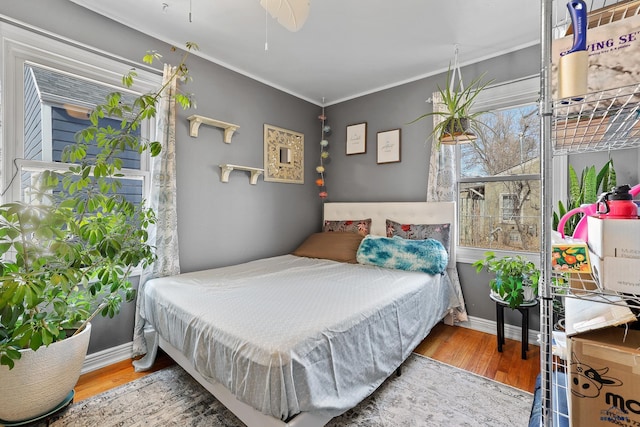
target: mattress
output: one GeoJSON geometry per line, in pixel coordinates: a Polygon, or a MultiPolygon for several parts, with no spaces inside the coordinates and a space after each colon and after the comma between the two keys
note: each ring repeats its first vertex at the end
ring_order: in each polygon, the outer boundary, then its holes
{"type": "Polygon", "coordinates": [[[184,354],[198,372],[210,381],[221,383],[241,401],[268,415],[285,420],[300,412],[310,412],[333,417],[356,405],[378,387],[402,362],[446,313],[450,298],[450,289],[441,276],[286,255],[231,266],[150,280],[145,284],[143,302],[147,319],[161,336],[184,354]]]}

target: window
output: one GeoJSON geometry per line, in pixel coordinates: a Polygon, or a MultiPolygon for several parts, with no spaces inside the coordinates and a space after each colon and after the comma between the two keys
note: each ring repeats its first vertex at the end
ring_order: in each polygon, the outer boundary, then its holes
{"type": "MultiPolygon", "coordinates": [[[[25,118],[23,159],[17,162],[21,169],[21,187],[20,192],[22,200],[29,200],[29,190],[35,179],[35,175],[46,169],[62,169],[63,151],[66,146],[73,143],[76,133],[90,125],[88,114],[93,107],[104,102],[107,95],[114,89],[95,82],[86,81],[77,76],[63,73],[28,63],[25,64],[24,91],[25,118]]],[[[119,193],[135,204],[139,204],[145,197],[143,184],[146,178],[145,164],[139,152],[129,149],[119,156],[123,163],[123,173],[126,177],[121,180],[122,184],[119,193]]],[[[99,125],[103,127],[110,126],[117,129],[120,125],[120,120],[105,118],[100,120],[99,125]]],[[[87,160],[98,154],[99,150],[95,142],[88,147],[87,160]]],[[[124,102],[131,103],[133,96],[125,93],[124,102]]]]}
{"type": "Polygon", "coordinates": [[[516,206],[517,206],[517,195],[513,194],[502,194],[501,197],[501,208],[500,208],[502,220],[504,222],[515,222],[516,214],[520,219],[520,213],[516,206]]]}
{"type": "Polygon", "coordinates": [[[540,178],[540,130],[537,101],[539,81],[537,77],[486,89],[482,99],[478,98],[477,109],[490,112],[481,116],[480,120],[489,126],[478,133],[478,139],[472,143],[457,145],[458,183],[459,260],[477,260],[485,250],[512,252],[539,252],[540,248],[541,193],[540,178]]]}
{"type": "MultiPolygon", "coordinates": [[[[28,200],[28,191],[36,176],[45,169],[64,170],[69,166],[62,162],[62,149],[74,140],[75,133],[89,125],[88,113],[95,105],[105,102],[106,95],[116,91],[121,92],[127,102],[156,88],[161,82],[160,75],[136,67],[137,76],[133,88],[123,88],[121,78],[132,66],[102,54],[92,52],[3,23],[0,27],[0,35],[7,38],[4,62],[0,64],[4,72],[2,104],[5,108],[3,112],[2,144],[0,150],[2,164],[1,187],[1,201],[28,200]]],[[[119,192],[131,201],[137,203],[146,198],[148,190],[148,156],[129,151],[122,154],[124,180],[119,192]]],[[[153,138],[153,123],[148,123],[139,130],[143,138],[153,138]]],[[[99,125],[119,126],[119,121],[106,118],[99,125]]]]}

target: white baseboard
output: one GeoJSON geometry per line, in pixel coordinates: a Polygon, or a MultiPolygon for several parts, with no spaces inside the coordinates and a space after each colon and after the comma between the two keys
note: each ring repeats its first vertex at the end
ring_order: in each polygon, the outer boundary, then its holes
{"type": "Polygon", "coordinates": [[[128,359],[132,359],[133,355],[133,342],[131,342],[86,355],[82,368],[81,375],[128,359]]]}
{"type": "MultiPolygon", "coordinates": [[[[460,322],[455,325],[495,335],[497,335],[497,323],[498,322],[468,315],[469,320],[465,322],[460,322]]],[[[522,328],[505,323],[505,338],[521,341],[521,329],[522,328]]],[[[539,330],[529,330],[528,339],[529,344],[539,345],[538,338],[539,330]]]]}

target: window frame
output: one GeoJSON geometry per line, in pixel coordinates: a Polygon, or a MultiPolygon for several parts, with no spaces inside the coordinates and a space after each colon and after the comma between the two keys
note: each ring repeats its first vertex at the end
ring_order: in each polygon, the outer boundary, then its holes
{"type": "Polygon", "coordinates": [[[515,216],[513,212],[514,208],[513,206],[515,197],[517,196],[513,193],[503,192],[500,195],[500,212],[501,222],[508,223],[515,223],[515,216]],[[510,202],[511,206],[505,207],[507,200],[511,201],[510,202]],[[511,214],[507,217],[505,215],[507,208],[511,214]]]}
{"type": "MultiPolygon", "coordinates": [[[[162,83],[161,73],[141,65],[133,65],[130,61],[82,46],[10,24],[6,22],[0,22],[0,34],[4,54],[0,59],[0,65],[4,76],[0,86],[2,90],[2,121],[0,143],[0,163],[3,171],[0,177],[0,203],[6,203],[21,199],[21,188],[19,180],[13,178],[20,168],[39,169],[51,168],[59,170],[69,166],[59,162],[35,161],[25,161],[19,153],[24,153],[24,65],[28,64],[48,68],[112,87],[114,91],[130,92],[136,95],[147,93],[156,90],[162,83]],[[137,75],[131,88],[125,88],[122,83],[122,76],[128,73],[134,67],[137,75]]],[[[129,177],[143,180],[143,198],[148,199],[150,189],[149,176],[150,157],[148,153],[144,153],[141,158],[140,170],[127,170],[122,172],[129,177]]],[[[155,139],[155,120],[149,120],[143,126],[142,133],[151,140],[155,139]]]]}
{"type": "MultiPolygon", "coordinates": [[[[473,111],[492,111],[509,108],[514,108],[533,103],[538,103],[540,88],[540,76],[537,74],[487,87],[478,96],[474,104],[473,111]]],[[[512,252],[487,248],[475,248],[460,245],[459,236],[456,237],[456,253],[457,261],[463,263],[472,263],[484,257],[485,252],[491,250],[498,256],[514,255],[512,252]]],[[[474,177],[465,179],[461,175],[461,159],[460,146],[456,145],[456,195],[459,209],[460,183],[512,181],[515,176],[474,177]]],[[[566,156],[555,156],[553,162],[554,175],[560,176],[564,175],[559,171],[566,170],[567,161],[566,156]]],[[[554,187],[554,199],[559,200],[564,200],[566,193],[566,185],[562,187],[563,182],[566,183],[566,178],[557,181],[554,187]]],[[[524,252],[517,253],[540,266],[541,252],[524,252]]],[[[538,174],[531,174],[515,175],[520,180],[542,180],[541,172],[538,174]]],[[[460,226],[460,212],[457,212],[458,229],[460,226]]],[[[502,216],[502,198],[500,204],[500,213],[502,216]]]]}

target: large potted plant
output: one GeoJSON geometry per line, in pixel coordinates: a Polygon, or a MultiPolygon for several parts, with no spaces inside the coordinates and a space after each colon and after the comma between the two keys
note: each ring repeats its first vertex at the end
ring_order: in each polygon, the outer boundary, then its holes
{"type": "Polygon", "coordinates": [[[533,262],[529,261],[520,255],[511,256],[497,257],[493,251],[487,251],[483,259],[478,260],[472,264],[476,268],[476,272],[479,273],[484,270],[495,273],[495,277],[490,280],[491,294],[508,304],[510,308],[516,308],[525,302],[532,302],[537,298],[540,272],[533,262]]]}
{"type": "Polygon", "coordinates": [[[445,110],[436,109],[434,104],[434,111],[422,115],[410,122],[411,124],[428,117],[437,116],[442,119],[434,127],[430,135],[440,143],[447,144],[454,144],[471,142],[476,139],[480,129],[488,127],[478,118],[487,111],[472,111],[474,103],[477,97],[492,81],[483,81],[484,74],[472,80],[468,86],[464,87],[460,79],[456,85],[453,72],[450,66],[447,75],[448,84],[443,88],[437,87],[445,110]]]}
{"type": "MultiPolygon", "coordinates": [[[[156,115],[156,108],[166,87],[161,87],[155,92],[139,96],[128,105],[118,91],[108,95],[104,104],[96,106],[89,115],[90,125],[77,134],[74,143],[66,146],[62,161],[73,165],[62,171],[50,170],[40,173],[26,200],[0,205],[0,420],[14,422],[32,418],[52,410],[69,398],[78,379],[89,341],[90,321],[96,314],[112,317],[119,312],[122,302],[134,300],[135,292],[130,279],[135,267],[144,267],[155,260],[154,249],[148,242],[147,226],[155,220],[154,212],[143,202],[137,206],[119,193],[123,151],[130,150],[158,155],[161,150],[161,143],[140,138],[138,130],[143,121],[156,115]],[[118,119],[121,127],[103,126],[103,118],[118,119]],[[89,146],[98,146],[97,155],[88,157],[89,146]]],[[[177,93],[176,100],[185,108],[190,105],[190,97],[177,93]]],[[[136,72],[132,71],[123,77],[123,85],[132,86],[136,72]]],[[[186,76],[185,56],[175,72],[178,77],[186,76]]],[[[160,55],[150,51],[143,60],[150,64],[160,55]]],[[[196,46],[188,43],[189,50],[196,46]]]]}

